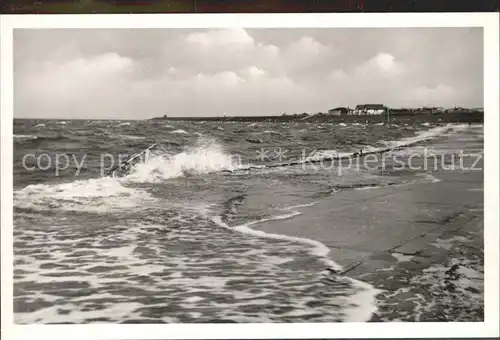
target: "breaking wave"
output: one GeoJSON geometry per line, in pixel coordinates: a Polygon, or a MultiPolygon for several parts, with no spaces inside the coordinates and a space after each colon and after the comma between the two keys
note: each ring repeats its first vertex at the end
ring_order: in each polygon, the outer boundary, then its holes
{"type": "Polygon", "coordinates": [[[118,210],[129,209],[138,206],[143,202],[151,198],[146,192],[133,188],[127,188],[114,179],[106,177],[96,179],[80,180],[67,183],[52,185],[43,184],[29,185],[24,188],[14,192],[14,204],[15,208],[38,210],[38,211],[47,210],[47,207],[58,210],[103,213],[118,210]]]}
{"type": "Polygon", "coordinates": [[[170,132],[173,134],[188,134],[185,130],[179,129],[174,131],[170,132]]]}
{"type": "Polygon", "coordinates": [[[19,134],[21,135],[14,134],[14,138],[15,142],[23,143],[28,142],[41,142],[45,141],[50,142],[66,140],[73,140],[72,138],[68,138],[68,137],[60,135],[54,136],[45,136],[29,135],[25,135],[19,134]]]}
{"type": "Polygon", "coordinates": [[[38,137],[33,135],[13,135],[14,139],[19,140],[34,140],[38,139],[38,137]]]}
{"type": "Polygon", "coordinates": [[[134,166],[128,176],[124,177],[125,181],[138,183],[147,182],[158,182],[168,179],[177,177],[211,173],[226,170],[232,171],[241,168],[241,158],[237,155],[228,155],[219,144],[211,140],[201,140],[195,146],[191,147],[180,153],[173,155],[164,152],[154,153],[144,162],[139,163],[134,166]]]}
{"type": "Polygon", "coordinates": [[[409,137],[401,139],[402,140],[385,142],[383,143],[390,147],[394,147],[409,146],[413,144],[431,139],[452,131],[458,130],[463,128],[463,125],[446,124],[448,125],[436,127],[419,133],[414,136],[409,137]]]}
{"type": "MultiPolygon", "coordinates": [[[[380,147],[368,146],[362,150],[364,154],[380,153],[403,147],[409,147],[420,142],[435,138],[450,132],[460,131],[467,127],[466,125],[446,124],[448,125],[433,128],[419,133],[413,136],[394,141],[379,141],[387,147],[380,147]]],[[[339,152],[335,150],[321,150],[308,157],[305,161],[318,161],[332,159],[337,159],[355,156],[357,153],[349,152],[339,152]]]]}

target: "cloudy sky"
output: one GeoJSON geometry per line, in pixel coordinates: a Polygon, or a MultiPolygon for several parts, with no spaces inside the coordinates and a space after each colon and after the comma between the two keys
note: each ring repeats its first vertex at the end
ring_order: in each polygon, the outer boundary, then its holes
{"type": "Polygon", "coordinates": [[[483,107],[483,34],[481,28],[411,28],[364,29],[340,28],[310,29],[233,29],[120,29],[113,30],[91,29],[70,29],[18,30],[14,32],[14,83],[15,117],[64,118],[144,119],[165,114],[177,116],[256,115],[309,112],[324,112],[333,107],[370,103],[379,103],[394,107],[439,106],[483,107]]]}

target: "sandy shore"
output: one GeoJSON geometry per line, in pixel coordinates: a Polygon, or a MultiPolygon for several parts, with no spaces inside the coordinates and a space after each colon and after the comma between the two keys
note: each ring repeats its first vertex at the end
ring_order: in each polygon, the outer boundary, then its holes
{"type": "MultiPolygon", "coordinates": [[[[483,290],[484,254],[483,225],[483,170],[434,170],[427,173],[436,179],[435,183],[379,188],[368,190],[349,190],[338,192],[311,207],[302,209],[302,215],[289,220],[271,221],[261,225],[259,229],[269,232],[318,240],[330,248],[330,258],[344,267],[344,275],[366,282],[383,291],[377,297],[378,311],[372,316],[372,321],[482,321],[484,308],[483,290]]],[[[471,141],[465,132],[458,136],[453,136],[434,141],[432,147],[453,150],[476,150],[482,148],[482,142],[471,141]]],[[[472,157],[464,159],[464,167],[470,168],[476,158],[472,157]]],[[[482,160],[474,167],[483,169],[482,160]]]]}

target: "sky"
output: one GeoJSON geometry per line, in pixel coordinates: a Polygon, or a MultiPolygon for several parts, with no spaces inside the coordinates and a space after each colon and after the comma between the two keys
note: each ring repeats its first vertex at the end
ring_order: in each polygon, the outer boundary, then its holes
{"type": "Polygon", "coordinates": [[[446,107],[483,107],[483,28],[383,28],[249,29],[239,28],[217,29],[23,29],[14,31],[14,118],[148,119],[157,116],[209,116],[264,115],[325,112],[334,107],[371,103],[397,107],[441,106],[446,107]]]}

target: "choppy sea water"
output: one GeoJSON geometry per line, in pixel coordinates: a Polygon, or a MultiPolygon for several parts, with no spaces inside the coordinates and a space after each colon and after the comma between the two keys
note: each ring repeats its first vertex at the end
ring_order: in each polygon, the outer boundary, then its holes
{"type": "Polygon", "coordinates": [[[15,319],[16,323],[161,322],[269,322],[367,321],[374,310],[374,297],[377,291],[367,284],[340,274],[341,270],[321,241],[274,235],[253,229],[254,225],[275,219],[290,219],[301,213],[301,207],[310,206],[339,190],[360,189],[433,180],[412,174],[395,178],[382,175],[378,169],[343,167],[341,162],[317,162],[333,156],[347,156],[360,151],[369,152],[399,146],[417,148],[430,139],[463,127],[450,125],[420,125],[375,124],[191,122],[139,121],[94,121],[16,120],[14,126],[14,183],[15,319]],[[121,157],[131,156],[153,144],[158,143],[160,148],[122,177],[105,176],[106,172],[121,157]]]}

